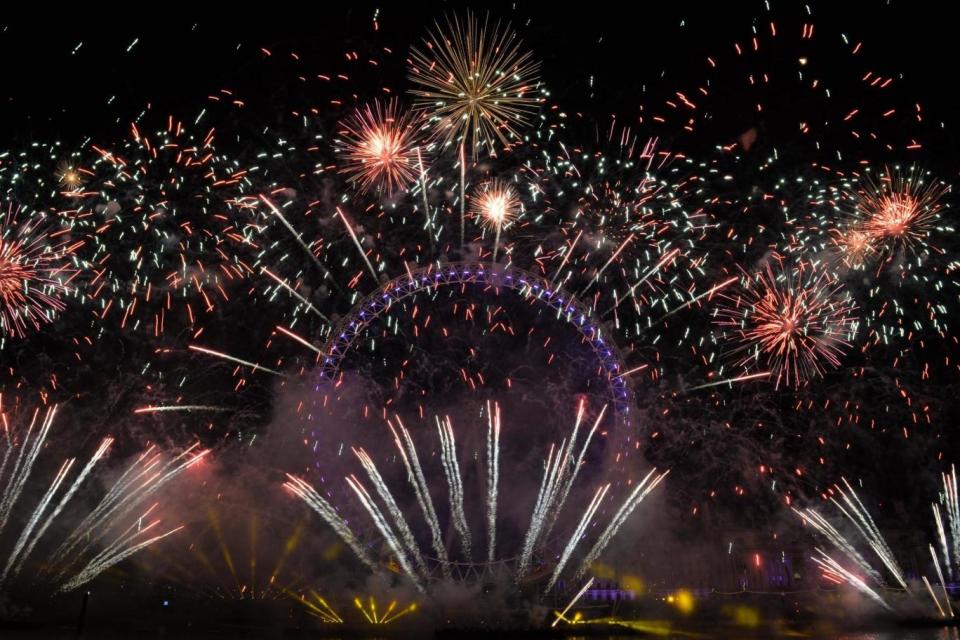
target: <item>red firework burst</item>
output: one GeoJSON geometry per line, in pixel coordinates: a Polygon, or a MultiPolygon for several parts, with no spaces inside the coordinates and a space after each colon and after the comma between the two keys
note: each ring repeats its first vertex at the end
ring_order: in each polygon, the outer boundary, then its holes
{"type": "Polygon", "coordinates": [[[854,227],[843,231],[837,230],[831,230],[831,244],[836,253],[836,257],[843,266],[848,269],[862,269],[877,253],[874,236],[861,228],[854,227]]]}
{"type": "Polygon", "coordinates": [[[796,387],[823,373],[827,367],[837,367],[850,344],[857,322],[855,305],[841,283],[829,276],[827,271],[814,269],[810,264],[802,264],[794,269],[785,268],[779,260],[754,274],[743,274],[739,288],[719,295],[722,301],[713,321],[723,330],[723,339],[734,344],[730,352],[736,359],[735,365],[749,369],[765,367],[778,388],[781,384],[796,387]]]}
{"type": "Polygon", "coordinates": [[[44,221],[41,215],[20,222],[17,217],[18,209],[10,205],[5,212],[0,213],[0,331],[8,336],[23,337],[29,328],[38,329],[42,323],[51,322],[65,307],[62,297],[66,290],[66,285],[75,273],[64,259],[73,248],[67,247],[52,234],[42,228],[44,221]]]}
{"type": "Polygon", "coordinates": [[[886,169],[875,180],[869,179],[864,182],[864,187],[853,194],[856,204],[851,229],[868,239],[871,247],[884,262],[889,262],[904,252],[921,253],[928,245],[931,234],[935,229],[942,209],[941,199],[948,189],[944,184],[926,179],[926,174],[912,169],[905,173],[896,170],[886,169]]]}
{"type": "Polygon", "coordinates": [[[364,191],[375,190],[385,191],[388,195],[413,183],[422,168],[422,158],[418,153],[418,118],[400,110],[397,101],[392,100],[384,104],[377,101],[358,109],[341,123],[340,137],[337,141],[337,148],[343,159],[342,171],[364,191]]]}

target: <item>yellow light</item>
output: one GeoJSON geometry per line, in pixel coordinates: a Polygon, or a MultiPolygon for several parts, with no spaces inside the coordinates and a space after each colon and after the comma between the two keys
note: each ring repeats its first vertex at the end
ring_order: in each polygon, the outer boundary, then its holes
{"type": "Polygon", "coordinates": [[[674,599],[675,605],[679,612],[685,615],[689,615],[694,611],[696,603],[695,598],[689,590],[682,589],[676,592],[674,599]]]}

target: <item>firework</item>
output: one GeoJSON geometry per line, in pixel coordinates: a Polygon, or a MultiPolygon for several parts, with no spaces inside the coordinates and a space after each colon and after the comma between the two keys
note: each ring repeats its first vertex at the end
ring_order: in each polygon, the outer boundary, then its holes
{"type": "Polygon", "coordinates": [[[255,228],[247,225],[257,199],[244,194],[249,185],[244,168],[216,151],[214,129],[201,136],[194,135],[185,124],[169,117],[164,128],[147,132],[132,123],[127,141],[114,145],[92,145],[95,156],[76,169],[84,178],[83,184],[65,194],[69,208],[62,213],[70,222],[72,232],[86,241],[79,256],[89,275],[86,294],[99,308],[100,320],[115,316],[122,328],[144,329],[160,337],[172,320],[175,327],[196,326],[202,316],[230,300],[232,286],[252,273],[244,252],[255,253],[255,228]]]}
{"type": "Polygon", "coordinates": [[[753,275],[745,274],[738,289],[718,294],[723,303],[715,315],[715,323],[722,328],[724,340],[732,344],[730,351],[736,358],[736,365],[748,369],[758,366],[771,371],[778,389],[781,385],[796,387],[823,373],[826,367],[838,367],[856,329],[855,306],[842,285],[831,278],[828,273],[808,265],[801,265],[796,271],[785,268],[779,260],[776,267],[770,264],[753,275]]]}
{"type": "Polygon", "coordinates": [[[867,231],[855,226],[846,230],[831,230],[831,243],[841,263],[846,269],[855,270],[861,270],[870,263],[877,252],[875,238],[867,231]]]}
{"type": "Polygon", "coordinates": [[[853,235],[860,234],[859,242],[869,241],[883,262],[889,263],[899,258],[908,258],[907,254],[923,256],[928,250],[927,244],[938,223],[943,205],[940,200],[948,190],[947,186],[931,179],[922,172],[912,168],[908,173],[887,169],[874,178],[867,176],[862,185],[852,196],[856,204],[851,225],[853,235]]]}
{"type": "Polygon", "coordinates": [[[958,501],[957,480],[955,466],[951,465],[950,473],[942,473],[942,479],[943,489],[939,496],[939,502],[935,502],[931,505],[938,536],[938,543],[940,547],[944,563],[951,576],[957,576],[960,572],[960,501],[958,501]],[[947,516],[944,517],[941,507],[947,516]]]}
{"type": "MultiPolygon", "coordinates": [[[[182,529],[178,527],[159,533],[154,532],[161,520],[149,517],[158,505],[153,504],[141,512],[136,512],[148,498],[207,454],[193,446],[168,461],[152,447],[138,457],[121,475],[99,502],[45,559],[48,569],[45,578],[53,582],[59,591],[71,591],[94,579],[105,570],[182,529]],[[98,552],[93,547],[106,538],[110,538],[98,552]]],[[[107,437],[62,493],[61,488],[68,479],[77,459],[71,458],[64,461],[45,492],[31,512],[5,562],[0,579],[0,586],[16,578],[38,544],[75,495],[96,466],[107,454],[114,439],[107,437]]],[[[32,420],[23,434],[12,432],[3,414],[5,447],[0,469],[0,481],[9,468],[0,498],[0,532],[9,524],[13,511],[32,476],[36,462],[45,444],[56,414],[56,406],[48,409],[38,424],[39,410],[34,411],[32,420]]]]}
{"type": "Polygon", "coordinates": [[[494,247],[492,259],[495,263],[499,247],[501,231],[504,226],[509,224],[516,217],[520,202],[515,190],[512,186],[501,181],[493,181],[483,185],[472,201],[471,209],[475,217],[480,220],[483,226],[494,229],[495,235],[494,247]]]}
{"type": "MultiPolygon", "coordinates": [[[[558,447],[552,447],[544,465],[544,473],[539,494],[524,541],[522,556],[512,571],[513,579],[518,583],[527,577],[535,556],[545,561],[548,530],[564,507],[570,488],[584,462],[585,452],[600,421],[596,422],[583,443],[578,442],[577,434],[584,410],[581,404],[573,434],[558,447]]],[[[355,476],[347,476],[346,481],[373,522],[377,531],[411,582],[422,590],[431,577],[418,558],[420,553],[407,520],[399,511],[392,491],[387,488],[372,458],[361,450],[356,450],[357,457],[362,463],[387,509],[385,514],[355,476]],[[391,515],[393,524],[387,521],[386,513],[391,515]]],[[[444,538],[413,438],[399,419],[388,424],[407,473],[407,478],[431,535],[431,544],[437,557],[443,579],[451,580],[453,562],[443,542],[444,538]]],[[[452,423],[446,418],[438,423],[443,471],[447,478],[453,527],[462,538],[464,562],[456,565],[470,564],[469,532],[463,511],[463,484],[460,475],[452,423]]],[[[628,496],[578,568],[577,575],[581,575],[600,554],[635,508],[665,476],[652,470],[628,496]]],[[[570,560],[612,487],[610,482],[597,488],[568,538],[546,584],[546,592],[551,591],[570,560]]],[[[316,509],[368,566],[373,566],[366,549],[327,502],[323,500],[323,509],[316,509]]],[[[486,463],[487,473],[499,474],[499,407],[491,409],[486,448],[488,459],[486,463]]],[[[486,494],[488,520],[488,565],[493,562],[496,516],[496,479],[488,476],[486,494]]],[[[313,506],[314,499],[308,500],[312,488],[304,481],[289,475],[287,486],[313,506]]]]}
{"type": "Polygon", "coordinates": [[[318,513],[337,534],[351,549],[361,562],[371,570],[376,570],[376,565],[345,519],[341,517],[330,503],[317,492],[314,488],[304,481],[287,473],[287,480],[284,485],[289,490],[299,497],[311,508],[318,513]]]}
{"type": "MultiPolygon", "coordinates": [[[[468,15],[439,24],[408,57],[416,109],[408,112],[395,100],[363,104],[338,123],[329,115],[376,91],[395,96],[386,47],[357,44],[336,70],[297,69],[298,83],[310,84],[309,106],[265,102],[288,91],[263,93],[259,114],[275,106],[275,116],[260,122],[241,111],[211,124],[209,112],[198,136],[173,118],[146,133],[139,116],[128,140],[65,154],[51,148],[0,156],[1,189],[27,204],[31,222],[54,210],[86,244],[76,250],[86,341],[97,348],[112,338],[105,319],[154,333],[135,353],[216,357],[232,401],[213,397],[194,375],[143,363],[171,394],[134,411],[175,420],[191,412],[225,413],[247,403],[269,374],[281,390],[321,373],[323,389],[295,409],[308,422],[343,396],[356,361],[359,377],[383,364],[371,387],[392,376],[395,388],[363,406],[364,418],[429,407],[406,393],[428,367],[456,369],[451,351],[413,346],[410,334],[426,343],[441,331],[448,344],[501,332],[519,337],[514,344],[539,346],[562,367],[568,327],[574,327],[599,361],[588,385],[610,387],[618,424],[638,408],[635,393],[644,394],[643,410],[674,421],[680,394],[696,412],[687,429],[717,429],[709,454],[737,439],[754,418],[770,443],[801,442],[777,463],[775,483],[811,459],[830,466],[829,448],[841,445],[808,419],[813,412],[843,412],[843,421],[886,434],[902,424],[935,424],[940,401],[923,398],[909,380],[913,364],[926,381],[957,368],[953,347],[934,358],[903,348],[923,332],[931,351],[954,340],[945,320],[955,308],[957,262],[949,239],[948,186],[917,170],[871,170],[866,151],[900,152],[912,131],[888,135],[886,93],[836,117],[829,92],[857,98],[853,80],[880,92],[890,80],[860,75],[849,78],[807,64],[813,22],[791,30],[758,20],[730,55],[708,59],[710,81],[655,101],[653,84],[629,122],[649,131],[670,121],[670,149],[558,102],[545,109],[538,65],[509,28],[468,15]],[[770,141],[756,129],[717,149],[718,140],[699,140],[692,148],[717,150],[694,160],[678,140],[740,108],[769,119],[804,110],[831,117],[800,118],[800,139],[770,141]],[[854,360],[848,377],[887,377],[901,407],[885,406],[886,422],[874,424],[858,399],[808,382],[854,360]],[[789,32],[802,34],[803,61],[795,73],[769,73],[761,51],[774,50],[789,32]],[[793,412],[774,407],[787,393],[741,400],[733,386],[761,378],[792,389],[793,412]],[[528,334],[501,309],[507,288],[521,292],[517,304],[545,302],[528,334]],[[742,274],[737,265],[756,265],[772,246],[790,259],[742,274]],[[797,109],[778,109],[777,96],[799,96],[797,109]],[[379,87],[363,85],[361,67],[374,69],[379,87]],[[233,329],[252,332],[238,345],[229,339],[233,329]],[[655,384],[635,389],[627,381],[643,377],[655,384]],[[858,309],[869,332],[858,336],[858,309]]],[[[388,553],[412,583],[426,586],[435,567],[449,578],[461,563],[494,563],[513,541],[503,535],[506,494],[501,486],[499,406],[487,405],[486,451],[458,452],[475,442],[438,417],[439,446],[392,418],[389,424],[408,485],[395,486],[375,451],[345,446],[359,472],[346,477],[345,500],[361,514],[347,519],[333,495],[292,477],[286,486],[315,510],[372,570],[388,553]],[[471,510],[471,490],[479,485],[483,504],[471,510]]],[[[529,523],[517,542],[515,578],[522,583],[546,564],[547,590],[567,574],[581,578],[664,474],[641,474],[625,484],[600,482],[580,491],[589,452],[607,432],[585,423],[582,404],[572,434],[547,453],[529,523]]],[[[804,513],[842,555],[818,557],[827,574],[857,586],[904,582],[900,566],[861,503],[846,488],[836,499],[844,524],[804,513]]],[[[940,583],[960,572],[955,478],[934,508],[940,583]]],[[[27,556],[78,466],[65,465],[41,498],[44,511],[27,523],[15,557],[27,556]]],[[[646,443],[633,432],[616,450],[618,470],[667,430],[654,431],[646,443]]],[[[484,393],[501,383],[481,367],[461,369],[464,385],[484,393]]],[[[730,475],[755,475],[741,455],[732,455],[730,475]]],[[[319,451],[324,437],[308,426],[302,443],[319,451]]],[[[265,65],[302,63],[263,51],[265,65]]],[[[0,293],[39,289],[6,286],[0,261],[0,293]]],[[[44,323],[63,309],[40,305],[44,323]]],[[[473,340],[470,359],[491,343],[473,340]]],[[[736,480],[718,489],[747,494],[736,480]]],[[[690,442],[677,419],[677,441],[690,442]]],[[[860,47],[842,39],[846,56],[860,47]]],[[[563,398],[546,380],[546,394],[563,398]]]]}
{"type": "MultiPolygon", "coordinates": [[[[818,548],[813,560],[822,570],[825,578],[840,584],[848,584],[888,610],[893,609],[874,587],[887,588],[880,570],[874,567],[857,548],[853,540],[845,535],[831,522],[815,509],[793,509],[794,513],[824,536],[844,558],[855,565],[860,575],[846,568],[835,558],[818,548]]],[[[895,586],[912,595],[906,576],[890,546],[862,501],[847,480],[842,479],[843,486],[833,485],[830,500],[848,524],[853,526],[862,541],[894,580],[895,586]]],[[[935,547],[931,543],[929,551],[943,593],[946,608],[941,604],[926,576],[920,577],[936,608],[942,616],[953,615],[945,579],[935,547]]],[[[942,524],[934,504],[934,513],[941,537],[942,551],[946,552],[947,548],[943,539],[942,524]]],[[[945,484],[949,492],[950,476],[944,476],[945,484]]]]}
{"type": "Polygon", "coordinates": [[[418,106],[429,114],[446,142],[459,141],[470,148],[475,157],[482,147],[495,155],[497,142],[506,147],[519,139],[518,127],[527,124],[529,117],[536,109],[539,101],[535,94],[539,65],[529,52],[524,52],[517,36],[509,27],[491,26],[486,18],[481,24],[474,15],[468,14],[464,20],[456,16],[448,20],[446,31],[438,26],[425,40],[423,49],[411,49],[409,78],[419,87],[410,91],[418,106]]]}
{"type": "Polygon", "coordinates": [[[819,566],[823,572],[824,577],[834,582],[850,584],[858,591],[866,595],[887,610],[893,610],[890,606],[879,593],[864,582],[861,578],[847,570],[833,558],[820,549],[816,549],[817,556],[812,558],[815,563],[819,566]]]}
{"type": "Polygon", "coordinates": [[[419,150],[417,117],[409,113],[402,112],[396,99],[383,103],[377,101],[358,109],[341,123],[340,135],[336,142],[336,147],[343,159],[342,170],[362,191],[381,190],[389,196],[413,183],[423,171],[422,157],[419,150]]]}
{"type": "Polygon", "coordinates": [[[555,612],[556,618],[551,624],[551,627],[556,627],[561,620],[568,621],[566,615],[570,610],[582,596],[592,585],[594,581],[594,578],[590,578],[584,585],[575,595],[564,609],[560,612],[555,612]]]}
{"type": "Polygon", "coordinates": [[[487,514],[488,562],[493,562],[496,555],[496,526],[500,464],[499,463],[499,444],[501,423],[499,405],[495,404],[492,411],[489,401],[487,404],[488,426],[486,445],[487,473],[487,497],[486,502],[487,514]]]}
{"type": "Polygon", "coordinates": [[[453,509],[453,525],[461,540],[463,553],[468,562],[472,560],[470,530],[467,524],[464,508],[464,492],[462,478],[456,454],[456,446],[454,430],[450,418],[446,417],[442,422],[437,417],[437,429],[441,444],[441,457],[450,495],[450,503],[453,509]]]}
{"type": "Polygon", "coordinates": [[[9,204],[5,211],[0,211],[0,331],[10,336],[23,337],[29,329],[39,329],[41,324],[53,321],[57,314],[66,308],[63,298],[68,291],[67,286],[76,274],[67,258],[77,246],[68,246],[61,238],[64,233],[46,230],[44,216],[36,215],[23,220],[17,218],[19,209],[9,204]]]}

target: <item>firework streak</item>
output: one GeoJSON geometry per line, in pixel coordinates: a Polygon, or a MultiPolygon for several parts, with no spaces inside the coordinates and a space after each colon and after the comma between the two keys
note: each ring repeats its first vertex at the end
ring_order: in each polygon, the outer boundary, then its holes
{"type": "MultiPolygon", "coordinates": [[[[69,591],[84,585],[104,571],[141,550],[181,530],[177,527],[161,533],[152,533],[160,523],[159,519],[148,519],[158,504],[152,504],[136,517],[130,517],[147,499],[208,454],[194,445],[170,460],[152,447],[143,453],[124,471],[98,503],[46,558],[50,577],[61,591],[69,591]],[[94,546],[112,534],[113,538],[95,553],[94,546]]],[[[113,440],[105,437],[90,459],[61,493],[60,489],[68,479],[77,459],[71,457],[64,462],[30,515],[8,556],[0,574],[0,586],[17,577],[39,541],[70,502],[99,461],[106,457],[113,440]]],[[[0,532],[8,525],[12,511],[31,477],[37,459],[44,446],[56,413],[56,406],[48,409],[38,425],[39,409],[35,413],[21,440],[12,435],[4,417],[5,450],[0,468],[0,483],[6,478],[0,497],[0,532]]]]}
{"type": "MultiPolygon", "coordinates": [[[[585,408],[581,403],[571,437],[558,447],[551,446],[544,468],[540,489],[523,543],[523,553],[512,574],[517,583],[527,577],[535,557],[546,562],[547,552],[542,546],[547,533],[562,512],[585,457],[588,446],[604,414],[603,410],[581,445],[577,439],[585,408]]],[[[355,455],[365,470],[386,510],[386,514],[354,475],[346,476],[347,483],[404,573],[417,588],[423,590],[431,578],[421,551],[410,526],[372,458],[362,449],[354,449],[355,455]]],[[[400,418],[387,422],[421,512],[431,534],[431,545],[437,557],[443,579],[448,580],[452,577],[450,556],[442,542],[443,534],[413,439],[400,418]]],[[[436,420],[441,449],[440,458],[448,488],[453,528],[461,539],[462,552],[465,564],[471,564],[470,532],[464,511],[463,483],[457,458],[457,448],[452,422],[446,417],[436,420]]],[[[486,444],[486,511],[488,519],[488,565],[495,559],[497,491],[499,476],[500,412],[498,405],[487,406],[488,424],[486,444]]],[[[576,574],[580,577],[599,556],[639,504],[668,475],[651,470],[629,494],[580,564],[576,574]]],[[[332,506],[302,479],[288,475],[286,486],[313,508],[354,551],[364,564],[374,570],[375,564],[363,545],[332,506]]],[[[608,482],[598,488],[567,539],[561,555],[553,568],[545,592],[552,590],[611,488],[608,482]]]]}

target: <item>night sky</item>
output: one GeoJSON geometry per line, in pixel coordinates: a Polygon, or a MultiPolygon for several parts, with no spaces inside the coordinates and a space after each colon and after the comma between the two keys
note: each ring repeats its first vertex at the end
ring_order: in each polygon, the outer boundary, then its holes
{"type": "MultiPolygon", "coordinates": [[[[0,350],[0,390],[13,424],[23,425],[36,406],[61,405],[61,417],[34,475],[45,479],[67,455],[85,459],[107,434],[117,438],[109,478],[149,442],[170,453],[196,443],[210,455],[176,492],[160,492],[167,520],[185,525],[184,534],[100,579],[115,588],[134,582],[195,597],[231,591],[170,569],[198,549],[212,557],[251,543],[240,532],[255,519],[277,540],[307,522],[290,567],[297,590],[326,570],[346,581],[367,573],[362,561],[326,552],[339,543],[326,524],[282,488],[287,473],[312,483],[354,523],[369,517],[340,479],[363,471],[349,448],[368,448],[389,483],[405,487],[399,509],[420,515],[390,433],[404,418],[413,428],[444,523],[456,521],[456,506],[448,506],[433,416],[449,416],[454,424],[467,501],[485,496],[491,406],[503,409],[503,465],[519,477],[502,503],[502,542],[520,548],[549,446],[566,438],[580,406],[599,434],[570,500],[582,512],[598,483],[609,482],[616,501],[653,467],[671,474],[610,548],[611,559],[666,585],[671,571],[655,558],[686,547],[705,559],[737,545],[769,553],[812,546],[814,537],[789,508],[826,507],[842,478],[848,478],[894,544],[911,579],[930,574],[926,546],[935,532],[929,509],[958,450],[958,243],[955,232],[959,102],[950,64],[957,57],[954,25],[936,3],[748,3],[589,4],[495,3],[476,11],[513,28],[540,65],[536,108],[509,150],[467,156],[465,219],[457,146],[424,141],[429,169],[416,168],[401,194],[360,189],[345,176],[345,121],[372,99],[410,101],[409,48],[471,7],[451,3],[314,5],[66,12],[52,19],[0,23],[2,130],[0,134],[0,191],[7,230],[26,227],[62,259],[69,283],[49,320],[6,335],[0,350]],[[330,382],[321,366],[330,338],[381,296],[384,283],[433,264],[461,262],[517,269],[590,310],[589,330],[495,281],[418,291],[360,329],[330,382]],[[820,338],[801,377],[743,332],[758,316],[749,302],[767,274],[814,319],[792,339],[820,338]],[[923,214],[905,234],[862,221],[899,192],[923,214]],[[516,199],[502,229],[483,219],[482,188],[507,183],[516,199]],[[864,263],[848,262],[854,235],[870,236],[864,263]],[[440,222],[433,237],[424,232],[423,199],[440,222]],[[630,371],[624,411],[615,401],[623,370],[630,371]]],[[[27,483],[24,503],[39,500],[46,480],[27,483]]],[[[466,518],[479,522],[489,508],[467,504],[466,518]]],[[[575,528],[577,516],[561,513],[556,529],[575,528]]],[[[0,527],[0,559],[14,534],[0,527]]],[[[432,532],[417,519],[413,534],[427,541],[432,532]]],[[[21,504],[10,522],[27,522],[30,510],[21,504]]],[[[78,502],[96,504],[91,489],[78,502]]]]}

